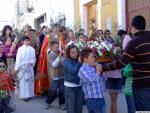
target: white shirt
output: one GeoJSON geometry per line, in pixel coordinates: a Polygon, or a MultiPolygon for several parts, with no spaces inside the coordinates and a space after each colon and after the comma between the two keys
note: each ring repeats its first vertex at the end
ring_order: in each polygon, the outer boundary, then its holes
{"type": "Polygon", "coordinates": [[[29,64],[29,63],[34,65],[36,61],[35,52],[34,48],[30,46],[22,45],[24,46],[21,46],[18,50],[16,58],[15,70],[17,70],[21,67],[20,66],[27,64],[29,64]]]}

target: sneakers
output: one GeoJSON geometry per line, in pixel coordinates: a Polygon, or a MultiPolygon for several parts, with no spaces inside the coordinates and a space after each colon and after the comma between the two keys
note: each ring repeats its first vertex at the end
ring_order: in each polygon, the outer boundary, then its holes
{"type": "Polygon", "coordinates": [[[65,104],[61,104],[63,105],[59,105],[59,108],[62,110],[66,110],[66,108],[65,104]]]}
{"type": "MultiPolygon", "coordinates": [[[[55,108],[54,106],[51,105],[51,104],[46,104],[46,109],[51,109],[51,108],[55,108]]],[[[61,110],[66,110],[66,108],[65,105],[59,105],[59,107],[61,110]]],[[[57,107],[56,108],[57,108],[57,107]]]]}
{"type": "Polygon", "coordinates": [[[51,104],[46,104],[46,109],[50,109],[52,107],[51,104]]]}
{"type": "Polygon", "coordinates": [[[27,98],[22,100],[25,102],[29,102],[31,99],[31,98],[27,98]]]}

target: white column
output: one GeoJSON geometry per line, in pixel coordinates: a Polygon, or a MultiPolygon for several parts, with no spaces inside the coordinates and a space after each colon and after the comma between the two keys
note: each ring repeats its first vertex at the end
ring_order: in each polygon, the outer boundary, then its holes
{"type": "Polygon", "coordinates": [[[125,5],[125,0],[117,0],[117,5],[118,19],[118,29],[126,29],[126,18],[125,5]]]}
{"type": "Polygon", "coordinates": [[[101,13],[102,15],[102,0],[98,0],[97,2],[97,6],[98,10],[97,8],[98,12],[98,29],[101,29],[102,28],[101,17],[102,19],[101,13]]]}

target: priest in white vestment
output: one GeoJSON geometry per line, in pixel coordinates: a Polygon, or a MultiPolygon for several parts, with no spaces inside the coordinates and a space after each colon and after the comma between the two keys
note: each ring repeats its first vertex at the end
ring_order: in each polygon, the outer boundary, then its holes
{"type": "Polygon", "coordinates": [[[29,37],[25,36],[24,35],[23,40],[24,43],[18,50],[16,59],[15,70],[17,73],[17,75],[19,79],[19,98],[23,99],[25,101],[29,100],[32,97],[34,97],[34,66],[36,61],[35,52],[34,48],[29,45],[30,44],[30,40],[29,37]]]}

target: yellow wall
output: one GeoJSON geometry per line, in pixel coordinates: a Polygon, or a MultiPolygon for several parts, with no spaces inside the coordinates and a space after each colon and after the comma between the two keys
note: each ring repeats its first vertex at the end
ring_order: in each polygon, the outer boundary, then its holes
{"type": "Polygon", "coordinates": [[[102,20],[101,19],[102,23],[102,28],[104,31],[107,27],[107,18],[110,17],[112,21],[112,32],[114,36],[117,32],[117,0],[102,0],[102,18],[101,16],[102,20]]]}
{"type": "MultiPolygon", "coordinates": [[[[118,24],[117,26],[118,21],[117,16],[117,0],[102,0],[102,5],[101,9],[102,9],[101,19],[102,27],[101,27],[104,31],[107,27],[107,18],[110,17],[112,21],[112,33],[114,36],[117,32],[117,28],[118,24]]],[[[77,28],[78,31],[81,27],[81,22],[80,7],[80,0],[74,0],[74,10],[75,24],[77,28]]],[[[97,0],[92,0],[95,1],[97,0]]],[[[96,6],[99,7],[101,6],[96,6]]]]}
{"type": "Polygon", "coordinates": [[[79,5],[80,0],[74,0],[74,16],[75,22],[76,30],[79,30],[81,27],[81,21],[80,8],[80,3],[79,5]]]}

